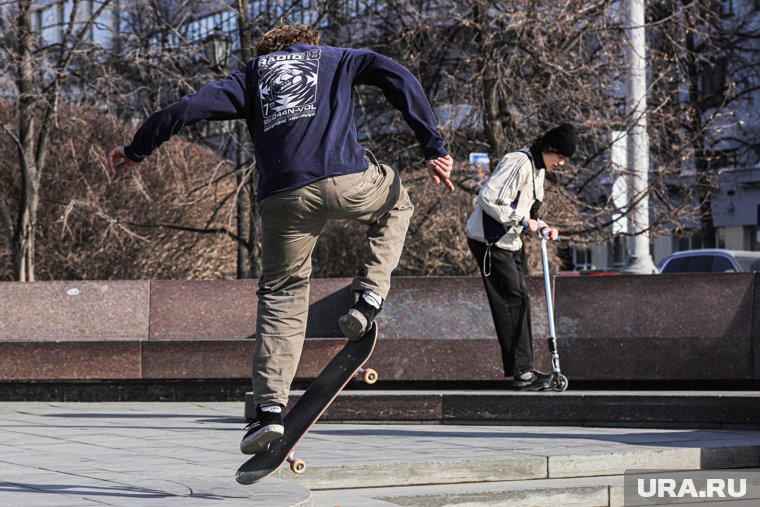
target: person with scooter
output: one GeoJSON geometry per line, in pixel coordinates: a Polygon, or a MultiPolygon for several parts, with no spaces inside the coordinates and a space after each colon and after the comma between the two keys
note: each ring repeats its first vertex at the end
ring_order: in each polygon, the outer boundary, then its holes
{"type": "Polygon", "coordinates": [[[552,374],[540,372],[533,367],[533,343],[530,312],[530,299],[525,282],[522,254],[523,245],[520,235],[525,228],[553,240],[559,237],[559,230],[549,226],[538,217],[538,210],[544,198],[544,184],[545,172],[562,166],[575,152],[575,130],[570,124],[562,124],[546,132],[528,147],[506,154],[478,193],[478,204],[467,222],[468,245],[477,263],[482,276],[501,350],[505,377],[512,377],[515,390],[536,391],[550,389],[552,374]]]}

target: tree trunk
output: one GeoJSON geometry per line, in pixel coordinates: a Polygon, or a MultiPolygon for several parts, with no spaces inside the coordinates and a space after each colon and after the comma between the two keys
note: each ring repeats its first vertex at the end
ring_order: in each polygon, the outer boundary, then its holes
{"type": "Polygon", "coordinates": [[[15,279],[19,281],[34,281],[34,240],[39,192],[39,182],[36,164],[34,137],[34,113],[35,97],[33,76],[31,18],[31,0],[18,2],[17,28],[18,32],[17,46],[18,62],[16,66],[19,111],[17,148],[19,161],[21,168],[21,196],[16,224],[12,242],[12,259],[15,279]]]}
{"type": "Polygon", "coordinates": [[[497,161],[508,151],[507,139],[508,129],[511,119],[511,115],[502,97],[502,87],[503,77],[499,75],[499,66],[501,62],[501,45],[494,40],[494,32],[491,26],[493,22],[488,10],[492,3],[476,0],[473,6],[473,17],[475,21],[475,41],[478,48],[477,59],[477,67],[481,79],[483,122],[484,134],[490,147],[491,161],[497,161]]]}
{"type": "Polygon", "coordinates": [[[244,134],[244,122],[237,120],[234,127],[236,147],[236,200],[237,232],[239,239],[237,245],[237,279],[243,279],[250,278],[250,274],[249,257],[248,253],[250,243],[248,239],[249,230],[248,225],[249,214],[248,209],[250,203],[247,196],[247,185],[245,185],[245,172],[243,167],[246,160],[245,148],[243,144],[244,134]]]}
{"type": "MultiPolygon", "coordinates": [[[[253,164],[244,170],[240,165],[240,175],[247,174],[248,187],[246,192],[241,188],[240,200],[247,197],[248,201],[244,206],[239,200],[238,213],[242,213],[245,207],[246,218],[249,228],[247,234],[247,240],[245,244],[247,253],[245,278],[259,278],[261,274],[261,243],[260,239],[261,219],[257,204],[257,191],[258,177],[255,164],[253,164]]],[[[244,64],[254,58],[253,29],[253,23],[248,16],[249,0],[238,0],[237,6],[238,31],[240,42],[240,59],[244,64]]],[[[247,147],[253,161],[254,156],[252,144],[242,141],[246,138],[241,124],[240,133],[238,140],[240,145],[239,150],[243,157],[245,156],[245,148],[247,147]]]]}
{"type": "Polygon", "coordinates": [[[703,248],[715,248],[715,228],[713,222],[711,199],[712,193],[712,179],[710,173],[709,155],[705,146],[706,139],[703,121],[705,110],[704,102],[699,87],[700,70],[697,59],[699,51],[694,34],[696,26],[695,15],[689,11],[685,13],[687,26],[686,39],[686,66],[690,106],[689,110],[690,120],[690,135],[694,153],[695,168],[697,177],[697,195],[699,200],[700,222],[703,248]]]}

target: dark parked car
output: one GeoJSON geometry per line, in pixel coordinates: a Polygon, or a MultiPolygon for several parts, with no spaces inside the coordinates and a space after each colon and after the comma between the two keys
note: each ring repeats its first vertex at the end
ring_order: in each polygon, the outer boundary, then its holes
{"type": "Polygon", "coordinates": [[[661,273],[689,273],[712,272],[751,272],[760,271],[760,252],[718,249],[700,249],[683,251],[672,254],[662,261],[659,268],[661,273]]]}

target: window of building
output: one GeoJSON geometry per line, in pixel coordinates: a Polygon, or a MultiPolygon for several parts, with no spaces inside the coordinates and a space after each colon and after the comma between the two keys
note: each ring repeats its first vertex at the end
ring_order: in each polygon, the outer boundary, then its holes
{"type": "MultiPolygon", "coordinates": [[[[92,28],[92,41],[100,47],[110,48],[114,41],[115,36],[119,31],[119,15],[118,11],[107,6],[100,13],[94,21],[92,28]]],[[[96,11],[100,10],[103,5],[103,0],[96,0],[92,2],[92,9],[96,11]]]]}
{"type": "Polygon", "coordinates": [[[722,0],[720,3],[720,17],[728,17],[733,16],[734,12],[733,7],[733,0],[722,0]]]}
{"type": "Polygon", "coordinates": [[[738,150],[733,149],[731,150],[724,150],[716,152],[711,161],[711,166],[718,169],[733,169],[738,167],[738,150]]]}
{"type": "Polygon", "coordinates": [[[354,0],[352,7],[353,7],[355,14],[362,15],[366,14],[369,10],[369,0],[354,0]]]}
{"type": "Polygon", "coordinates": [[[760,251],[760,229],[756,226],[746,226],[749,231],[749,249],[753,251],[760,251]]]}
{"type": "Polygon", "coordinates": [[[614,238],[612,245],[612,253],[613,267],[617,268],[621,268],[625,266],[626,254],[626,240],[625,236],[619,235],[614,238]]]}
{"type": "Polygon", "coordinates": [[[572,248],[572,253],[573,269],[577,271],[596,269],[592,261],[592,254],[591,249],[574,246],[572,248]]]}
{"type": "MultiPolygon", "coordinates": [[[[93,16],[95,11],[95,7],[92,0],[84,2],[84,9],[85,17],[83,21],[85,23],[89,21],[93,16]]],[[[92,42],[94,41],[94,34],[93,23],[84,36],[85,40],[92,42]]]]}
{"type": "Polygon", "coordinates": [[[704,248],[704,244],[702,236],[701,231],[688,236],[682,237],[678,237],[677,251],[680,251],[696,249],[700,249],[704,248]]]}
{"type": "Polygon", "coordinates": [[[717,248],[725,248],[726,243],[725,236],[725,229],[722,227],[718,227],[720,228],[716,228],[716,239],[715,243],[717,248]]]}
{"type": "Polygon", "coordinates": [[[701,73],[702,95],[706,107],[715,107],[721,104],[723,100],[723,95],[726,87],[727,67],[727,62],[725,58],[721,58],[714,62],[706,62],[701,65],[701,73]]]}

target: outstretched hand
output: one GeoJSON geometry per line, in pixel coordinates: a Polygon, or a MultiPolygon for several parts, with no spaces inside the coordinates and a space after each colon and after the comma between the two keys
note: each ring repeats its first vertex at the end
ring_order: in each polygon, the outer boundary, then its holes
{"type": "Polygon", "coordinates": [[[135,162],[126,157],[124,150],[124,146],[117,146],[108,154],[108,166],[111,172],[115,174],[116,172],[138,164],[135,162]],[[116,162],[120,160],[122,161],[117,164],[116,162]]]}
{"type": "Polygon", "coordinates": [[[454,186],[450,179],[451,172],[453,167],[453,159],[449,154],[444,157],[438,157],[438,158],[426,161],[428,173],[436,184],[443,182],[448,187],[450,191],[454,191],[454,186]]]}

